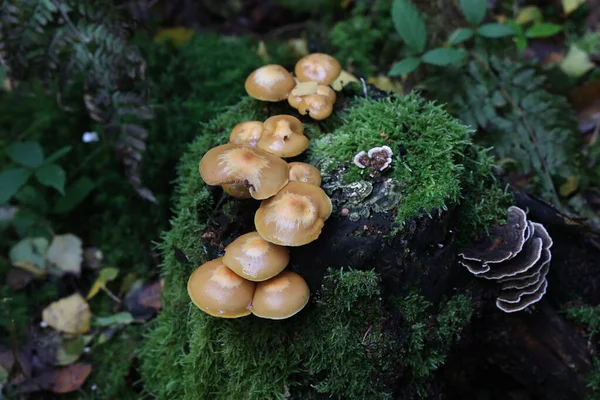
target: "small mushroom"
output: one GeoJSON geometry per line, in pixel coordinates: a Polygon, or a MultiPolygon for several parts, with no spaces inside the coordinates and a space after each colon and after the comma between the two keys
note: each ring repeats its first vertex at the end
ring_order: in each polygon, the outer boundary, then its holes
{"type": "Polygon", "coordinates": [[[317,186],[321,186],[321,176],[320,172],[317,168],[310,164],[301,162],[293,162],[288,164],[289,168],[289,182],[299,182],[311,184],[317,186]]]}
{"type": "Polygon", "coordinates": [[[245,199],[252,198],[248,187],[245,183],[238,183],[226,184],[228,183],[220,185],[222,186],[224,192],[231,196],[235,198],[241,199],[245,199]]]}
{"type": "Polygon", "coordinates": [[[225,248],[225,254],[222,261],[226,265],[239,276],[252,281],[263,281],[273,277],[285,269],[289,261],[289,250],[285,247],[274,244],[265,240],[256,232],[250,232],[239,237],[225,248]]]}
{"type": "Polygon", "coordinates": [[[336,99],[336,94],[334,90],[330,87],[326,85],[318,85],[316,90],[316,94],[322,95],[327,97],[333,105],[335,103],[336,99]]]}
{"type": "Polygon", "coordinates": [[[310,141],[304,134],[304,127],[301,121],[290,115],[278,115],[269,118],[264,123],[264,130],[261,138],[258,142],[257,146],[266,151],[279,157],[287,158],[296,156],[304,152],[309,145],[310,141]]]}
{"type": "Polygon", "coordinates": [[[318,94],[312,94],[301,97],[303,98],[298,105],[298,110],[301,115],[305,115],[308,114],[312,119],[317,120],[322,120],[327,118],[331,115],[333,111],[333,107],[332,103],[327,96],[322,95],[318,94]]]}
{"type": "Polygon", "coordinates": [[[274,196],[262,202],[255,215],[255,227],[259,234],[266,240],[272,243],[287,246],[300,246],[311,242],[318,238],[324,225],[324,221],[328,219],[332,211],[331,200],[321,188],[311,184],[298,182],[290,182],[274,196]]]}
{"type": "Polygon", "coordinates": [[[264,127],[263,123],[259,121],[246,121],[238,124],[233,128],[230,134],[229,141],[231,143],[253,147],[257,147],[256,146],[263,133],[264,127]]]}
{"type": "Polygon", "coordinates": [[[228,143],[211,149],[202,158],[199,165],[200,173],[203,179],[208,185],[241,184],[247,186],[252,197],[256,199],[265,199],[274,195],[287,184],[289,170],[285,161],[261,149],[228,143]]]}
{"type": "Polygon", "coordinates": [[[308,302],[310,295],[310,291],[306,282],[301,276],[296,273],[289,271],[283,271],[278,275],[266,281],[258,283],[256,289],[252,302],[252,308],[251,312],[257,317],[277,320],[289,318],[296,314],[304,308],[308,302]]]}
{"type": "Polygon", "coordinates": [[[296,82],[290,73],[286,69],[279,65],[270,64],[259,68],[252,72],[245,81],[245,89],[250,96],[259,100],[274,102],[285,100],[294,87],[296,82]]]}
{"type": "Polygon", "coordinates": [[[222,262],[222,258],[218,258],[204,264],[195,270],[189,278],[187,287],[189,296],[194,304],[202,311],[212,316],[226,318],[236,318],[249,315],[256,284],[238,276],[222,262]]]}
{"type": "Polygon", "coordinates": [[[324,85],[332,83],[341,74],[341,64],[333,57],[323,53],[312,53],[300,59],[295,66],[295,74],[300,81],[314,81],[324,85]]]}

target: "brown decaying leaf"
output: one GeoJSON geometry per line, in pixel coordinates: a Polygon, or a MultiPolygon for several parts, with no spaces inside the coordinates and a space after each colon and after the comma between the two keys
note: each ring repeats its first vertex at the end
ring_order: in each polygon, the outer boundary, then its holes
{"type": "Polygon", "coordinates": [[[89,364],[81,363],[77,363],[66,367],[55,370],[53,378],[48,389],[55,393],[66,393],[74,391],[80,388],[92,371],[92,366],[89,364]]]}
{"type": "Polygon", "coordinates": [[[160,281],[159,281],[145,287],[140,291],[138,295],[139,303],[145,307],[160,310],[161,306],[161,299],[162,285],[160,281]]]}
{"type": "Polygon", "coordinates": [[[17,268],[11,268],[7,274],[6,279],[6,284],[14,290],[19,290],[23,288],[29,284],[34,278],[33,274],[23,269],[17,268]]]}

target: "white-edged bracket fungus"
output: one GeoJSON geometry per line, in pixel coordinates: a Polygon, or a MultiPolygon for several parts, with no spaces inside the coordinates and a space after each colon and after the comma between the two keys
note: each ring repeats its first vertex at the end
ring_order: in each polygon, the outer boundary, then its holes
{"type": "Polygon", "coordinates": [[[276,102],[285,100],[296,84],[296,82],[292,75],[284,68],[280,65],[270,64],[261,67],[252,72],[245,81],[245,88],[247,93],[252,97],[262,101],[276,102]]]}
{"type": "Polygon", "coordinates": [[[246,121],[238,124],[233,128],[230,134],[229,141],[231,143],[253,147],[256,147],[258,142],[263,134],[264,128],[264,124],[259,121],[246,121]]]}
{"type": "Polygon", "coordinates": [[[461,264],[476,276],[490,280],[495,280],[500,286],[500,293],[496,301],[496,306],[503,311],[508,313],[522,310],[541,299],[545,293],[547,288],[546,276],[548,272],[551,258],[550,248],[553,243],[547,231],[542,224],[527,220],[525,212],[517,207],[513,206],[508,209],[507,223],[503,225],[492,228],[490,237],[483,242],[474,244],[462,250],[459,255],[461,264]]]}
{"type": "Polygon", "coordinates": [[[297,156],[303,152],[308,148],[310,141],[304,134],[304,127],[301,121],[290,115],[277,115],[269,118],[264,122],[264,129],[261,137],[257,144],[257,147],[266,151],[279,157],[286,158],[297,156]]]}
{"type": "Polygon", "coordinates": [[[299,182],[311,184],[320,187],[321,183],[321,175],[319,169],[310,164],[301,162],[292,162],[288,164],[289,166],[289,182],[299,182]]]}
{"type": "Polygon", "coordinates": [[[340,63],[333,57],[327,54],[321,53],[313,53],[303,57],[296,63],[294,72],[296,76],[301,82],[309,81],[313,81],[326,86],[336,80],[342,71],[340,63]]]}
{"type": "Polygon", "coordinates": [[[255,215],[255,227],[259,234],[267,241],[284,246],[301,246],[316,240],[320,234],[325,221],[331,216],[332,208],[331,200],[321,188],[311,184],[299,182],[290,182],[274,196],[262,202],[255,215]]]}
{"type": "Polygon", "coordinates": [[[393,153],[389,146],[383,146],[371,148],[369,151],[362,151],[356,154],[353,160],[353,163],[360,168],[364,168],[371,167],[371,176],[376,172],[380,172],[386,169],[391,165],[393,153]]]}
{"type": "Polygon", "coordinates": [[[189,278],[187,287],[189,296],[194,304],[202,311],[212,316],[226,318],[236,318],[246,316],[251,313],[252,299],[255,292],[256,284],[237,275],[222,262],[222,258],[218,258],[202,265],[195,270],[189,278]]]}
{"type": "Polygon", "coordinates": [[[296,314],[304,308],[308,302],[310,296],[310,292],[306,281],[299,275],[291,271],[283,271],[278,275],[266,281],[258,283],[256,289],[252,302],[252,307],[251,311],[256,317],[278,320],[288,318],[296,314]]]}
{"type": "Polygon", "coordinates": [[[261,149],[228,143],[211,149],[202,158],[199,165],[199,170],[203,180],[209,185],[240,184],[247,186],[252,197],[260,200],[269,198],[281,190],[288,182],[289,169],[285,161],[261,149]]]}
{"type": "Polygon", "coordinates": [[[285,247],[274,244],[265,240],[256,232],[250,232],[239,237],[226,247],[222,262],[238,275],[248,280],[257,282],[266,280],[271,278],[283,271],[289,262],[289,250],[285,247]]]}

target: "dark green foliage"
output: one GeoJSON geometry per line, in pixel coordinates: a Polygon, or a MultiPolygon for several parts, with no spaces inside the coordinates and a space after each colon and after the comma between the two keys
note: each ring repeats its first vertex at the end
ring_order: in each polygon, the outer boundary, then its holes
{"type": "Polygon", "coordinates": [[[315,15],[320,15],[321,19],[324,16],[320,13],[330,13],[336,10],[340,10],[340,2],[337,0],[276,0],[274,1],[283,7],[295,12],[312,14],[315,15]]]}
{"type": "Polygon", "coordinates": [[[339,116],[344,124],[332,134],[313,141],[311,160],[328,174],[344,165],[348,169],[343,175],[344,181],[350,182],[362,179],[369,179],[369,170],[360,168],[353,164],[353,158],[359,151],[367,151],[376,146],[389,145],[394,153],[391,170],[384,172],[384,176],[390,177],[404,185],[403,197],[397,212],[396,221],[401,225],[410,217],[416,216],[452,205],[457,204],[461,195],[461,178],[464,171],[463,166],[459,163],[467,143],[467,129],[450,116],[440,107],[424,101],[414,94],[404,97],[395,96],[376,102],[365,99],[357,99],[350,111],[339,116]],[[400,145],[405,149],[406,155],[400,156],[400,145]]]}
{"type": "Polygon", "coordinates": [[[544,89],[544,77],[532,64],[502,59],[479,51],[473,53],[475,58],[470,61],[466,69],[458,70],[445,70],[427,81],[426,85],[434,97],[449,104],[449,110],[469,125],[483,132],[478,138],[485,145],[493,146],[495,155],[504,162],[515,162],[518,173],[533,174],[532,190],[550,201],[559,202],[558,187],[570,178],[578,178],[581,173],[578,166],[577,150],[579,138],[575,130],[574,113],[564,98],[550,93],[544,89]]]}
{"type": "Polygon", "coordinates": [[[404,318],[403,326],[407,331],[403,345],[404,351],[402,359],[409,369],[411,374],[411,388],[416,389],[420,396],[424,396],[424,389],[428,378],[443,364],[452,344],[458,339],[461,332],[470,322],[472,309],[470,300],[470,296],[463,294],[457,295],[441,303],[437,315],[431,312],[432,304],[418,293],[412,293],[397,301],[397,305],[404,318]]]}

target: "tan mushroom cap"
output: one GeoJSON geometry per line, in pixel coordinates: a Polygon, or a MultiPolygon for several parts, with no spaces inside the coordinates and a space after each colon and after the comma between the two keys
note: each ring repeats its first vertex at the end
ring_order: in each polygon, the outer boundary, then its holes
{"type": "Polygon", "coordinates": [[[284,100],[295,86],[296,82],[290,73],[280,65],[270,64],[259,68],[252,72],[245,81],[245,89],[250,96],[259,100],[275,102],[284,100]]]}
{"type": "Polygon", "coordinates": [[[277,156],[286,158],[296,156],[304,152],[309,145],[310,141],[304,134],[304,127],[300,120],[290,115],[278,115],[267,119],[264,123],[264,130],[262,136],[257,145],[259,148],[277,156]]]}
{"type": "Polygon", "coordinates": [[[335,103],[336,99],[336,94],[334,90],[329,86],[325,85],[318,85],[317,89],[316,94],[322,95],[329,98],[329,99],[332,104],[335,103]]]}
{"type": "Polygon", "coordinates": [[[212,316],[226,318],[235,318],[249,315],[255,290],[256,284],[238,276],[222,262],[222,258],[218,258],[202,265],[193,272],[188,281],[188,293],[193,303],[202,311],[212,316]]]}
{"type": "Polygon", "coordinates": [[[258,317],[277,320],[288,318],[296,314],[304,308],[308,302],[310,295],[310,291],[306,282],[300,275],[290,271],[283,271],[278,275],[266,281],[258,283],[253,300],[251,312],[258,317]]]}
{"type": "Polygon", "coordinates": [[[291,94],[287,97],[288,103],[289,105],[295,109],[298,109],[299,105],[302,100],[302,96],[294,95],[293,93],[289,93],[291,94]]]}
{"type": "Polygon", "coordinates": [[[239,184],[245,184],[249,189],[251,196],[256,199],[265,199],[274,195],[288,183],[288,167],[285,161],[261,149],[228,143],[211,149],[204,155],[199,164],[199,168],[202,178],[208,185],[239,184]]]}
{"type": "Polygon", "coordinates": [[[304,96],[298,106],[298,110],[301,115],[309,114],[310,118],[317,120],[321,120],[325,119],[331,115],[333,111],[333,104],[328,97],[323,95],[317,94],[310,95],[304,96]]]}
{"type": "Polygon", "coordinates": [[[317,168],[310,164],[301,162],[293,162],[288,164],[289,168],[289,181],[299,182],[306,183],[318,186],[322,185],[321,184],[321,176],[320,172],[317,168]]]}
{"type": "Polygon", "coordinates": [[[231,196],[235,198],[242,199],[246,199],[251,198],[251,194],[247,185],[243,183],[234,183],[230,184],[225,184],[221,185],[224,192],[231,196]]]}
{"type": "Polygon", "coordinates": [[[274,244],[265,240],[256,232],[250,232],[239,237],[226,247],[222,262],[226,265],[239,276],[252,281],[263,281],[273,277],[283,271],[289,262],[289,250],[285,247],[274,244]]]}
{"type": "Polygon", "coordinates": [[[332,209],[331,200],[321,188],[312,184],[297,182],[290,182],[274,196],[262,202],[255,214],[255,227],[259,234],[266,240],[272,243],[287,246],[300,246],[311,242],[318,238],[324,225],[324,221],[331,215],[332,209]]]}
{"type": "Polygon", "coordinates": [[[229,141],[231,143],[242,145],[246,145],[252,147],[256,147],[257,143],[261,137],[264,129],[263,123],[260,121],[246,121],[238,124],[233,128],[230,134],[229,141]]]}
{"type": "Polygon", "coordinates": [[[300,81],[315,81],[321,84],[326,85],[334,81],[340,74],[342,70],[339,62],[331,56],[323,53],[313,53],[302,58],[295,64],[295,74],[300,81]]]}

